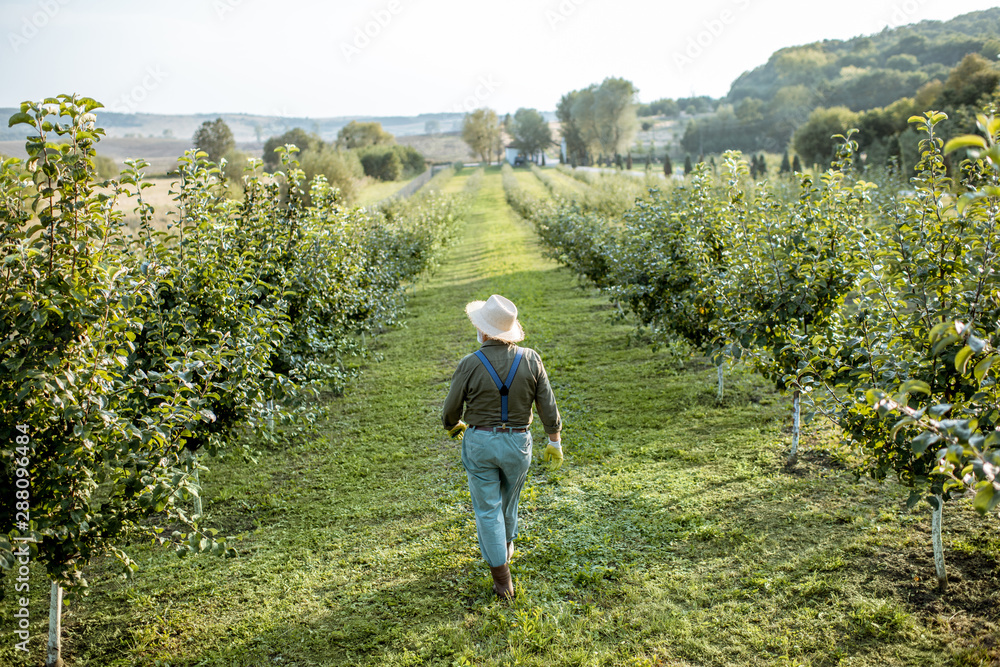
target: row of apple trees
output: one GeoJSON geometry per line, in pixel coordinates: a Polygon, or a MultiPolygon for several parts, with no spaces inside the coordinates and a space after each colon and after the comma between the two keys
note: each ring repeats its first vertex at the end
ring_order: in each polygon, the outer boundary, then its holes
{"type": "Polygon", "coordinates": [[[463,215],[464,199],[433,194],[371,212],[346,208],[321,175],[307,183],[290,146],[283,151],[284,173],[276,178],[264,175],[258,161],[247,166],[241,200],[228,198],[222,170],[202,153],[188,152],[179,160],[174,188],[177,216],[168,232],[154,228],[152,207],[144,198],[143,161],[132,161],[117,179],[101,180],[94,171],[95,148],[103,133],[93,112],[101,105],[90,98],[62,96],[23,104],[9,123],[28,127],[27,160],[7,159],[0,170],[0,481],[0,574],[16,565],[12,550],[27,538],[32,561],[43,563],[53,581],[78,591],[87,587],[82,568],[96,554],[113,552],[130,571],[135,565],[118,546],[137,527],[182,522],[188,532],[153,530],[160,543],[172,544],[180,555],[195,552],[228,553],[227,544],[186,509],[197,493],[198,452],[218,452],[280,415],[303,415],[319,390],[340,390],[352,374],[349,358],[364,354],[364,338],[400,320],[405,286],[433,265],[463,215]],[[126,227],[124,210],[138,211],[138,228],[126,227]]]}
{"type": "Polygon", "coordinates": [[[621,216],[608,218],[578,203],[565,202],[555,211],[529,215],[554,256],[607,292],[659,338],[683,338],[719,364],[720,395],[724,360],[744,360],[793,397],[793,440],[789,463],[797,456],[800,402],[805,404],[805,416],[824,415],[838,425],[861,470],[879,480],[893,473],[911,488],[911,507],[925,497],[934,510],[933,527],[939,586],[947,586],[939,528],[944,500],[972,491],[976,510],[990,513],[1000,505],[1000,431],[1000,397],[994,367],[1000,335],[1000,235],[996,226],[1000,199],[1000,119],[980,116],[981,136],[962,136],[945,145],[936,133],[946,114],[931,112],[909,119],[921,133],[919,175],[906,184],[868,182],[856,169],[854,131],[839,137],[839,153],[826,173],[797,175],[797,186],[750,181],[746,163],[736,151],[725,154],[723,174],[716,178],[703,163],[681,185],[651,192],[621,216]],[[945,155],[964,150],[969,155],[950,175],[945,155]]]}

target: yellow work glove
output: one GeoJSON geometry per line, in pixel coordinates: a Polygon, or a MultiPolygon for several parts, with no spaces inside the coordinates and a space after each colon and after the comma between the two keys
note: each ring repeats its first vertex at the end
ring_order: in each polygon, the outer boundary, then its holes
{"type": "Polygon", "coordinates": [[[557,470],[563,464],[563,453],[561,447],[561,443],[550,439],[542,455],[542,461],[550,464],[549,467],[552,470],[557,470]]]}
{"type": "Polygon", "coordinates": [[[468,426],[468,425],[461,421],[459,421],[452,429],[448,431],[448,434],[451,438],[461,440],[463,439],[464,433],[468,426]]]}

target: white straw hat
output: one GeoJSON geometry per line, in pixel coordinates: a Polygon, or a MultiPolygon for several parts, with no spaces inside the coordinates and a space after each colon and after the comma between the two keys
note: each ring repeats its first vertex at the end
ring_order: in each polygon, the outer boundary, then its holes
{"type": "Polygon", "coordinates": [[[524,339],[524,332],[517,318],[517,308],[511,301],[502,296],[494,294],[486,301],[473,301],[466,305],[466,313],[472,323],[488,337],[510,343],[518,342],[524,339]]]}

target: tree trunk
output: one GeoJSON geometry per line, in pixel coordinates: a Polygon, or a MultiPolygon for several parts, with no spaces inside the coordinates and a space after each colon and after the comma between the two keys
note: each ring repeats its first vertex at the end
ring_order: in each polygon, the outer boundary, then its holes
{"type": "Polygon", "coordinates": [[[788,466],[794,465],[797,461],[798,450],[800,434],[800,390],[795,390],[793,394],[793,421],[792,446],[787,461],[788,466]]]}
{"type": "Polygon", "coordinates": [[[932,539],[936,576],[938,583],[938,593],[944,593],[947,589],[948,581],[944,557],[941,526],[942,522],[943,498],[939,495],[932,496],[937,503],[931,503],[934,507],[932,515],[932,539]]]}
{"type": "Polygon", "coordinates": [[[722,363],[717,368],[718,377],[717,392],[717,399],[720,404],[723,400],[723,391],[724,385],[723,380],[724,380],[722,363]]]}
{"type": "MultiPolygon", "coordinates": [[[[194,499],[194,519],[200,520],[203,512],[203,506],[201,494],[201,489],[199,472],[196,467],[193,472],[193,479],[198,488],[198,494],[194,499]]],[[[193,460],[193,464],[197,466],[197,459],[196,456],[193,460]]]]}
{"type": "Polygon", "coordinates": [[[63,591],[56,582],[52,582],[51,586],[49,616],[49,630],[47,652],[46,667],[63,667],[64,663],[61,658],[61,618],[63,591]]]}

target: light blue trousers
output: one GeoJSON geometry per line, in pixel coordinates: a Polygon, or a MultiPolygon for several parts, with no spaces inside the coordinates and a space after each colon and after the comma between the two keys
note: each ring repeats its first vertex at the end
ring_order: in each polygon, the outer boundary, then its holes
{"type": "Polygon", "coordinates": [[[507,562],[506,543],[517,537],[518,520],[517,515],[519,496],[524,485],[531,460],[532,444],[530,432],[520,433],[495,433],[491,431],[470,428],[465,432],[462,443],[462,461],[467,473],[471,497],[476,520],[477,534],[482,556],[491,567],[500,566],[507,562]]]}

